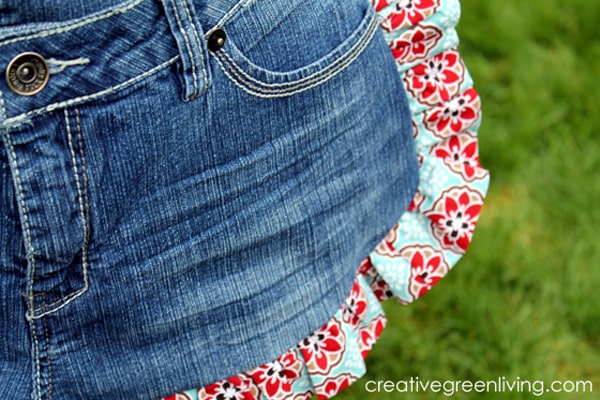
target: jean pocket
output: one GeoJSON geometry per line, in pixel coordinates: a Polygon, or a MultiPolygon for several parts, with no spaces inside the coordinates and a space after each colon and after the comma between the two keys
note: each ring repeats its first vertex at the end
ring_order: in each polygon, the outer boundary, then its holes
{"type": "Polygon", "coordinates": [[[212,53],[224,74],[237,86],[248,93],[262,98],[286,97],[308,90],[325,82],[341,72],[355,61],[368,46],[379,26],[374,13],[368,1],[354,0],[342,3],[336,0],[326,0],[290,2],[274,1],[253,1],[237,16],[224,26],[227,36],[225,45],[212,53]]]}

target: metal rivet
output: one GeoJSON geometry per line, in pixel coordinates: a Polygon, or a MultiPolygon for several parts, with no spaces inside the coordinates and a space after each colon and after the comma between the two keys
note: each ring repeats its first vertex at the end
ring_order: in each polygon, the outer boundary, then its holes
{"type": "Polygon", "coordinates": [[[44,57],[37,53],[31,52],[26,52],[18,55],[12,59],[7,68],[6,73],[6,80],[11,90],[20,95],[27,96],[33,95],[41,91],[47,85],[49,78],[49,69],[44,57]]]}
{"type": "Polygon", "coordinates": [[[215,28],[211,33],[208,38],[207,45],[209,50],[216,52],[220,50],[225,44],[227,35],[225,31],[221,28],[215,28]]]}

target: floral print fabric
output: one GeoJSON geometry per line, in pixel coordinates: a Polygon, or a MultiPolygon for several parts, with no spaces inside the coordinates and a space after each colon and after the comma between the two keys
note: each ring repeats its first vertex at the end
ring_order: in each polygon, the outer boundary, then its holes
{"type": "Polygon", "coordinates": [[[385,36],[389,44],[407,93],[413,118],[413,129],[420,165],[420,180],[418,190],[411,204],[393,229],[370,256],[369,260],[377,274],[374,280],[383,280],[395,297],[403,303],[412,302],[421,296],[443,277],[465,252],[471,241],[489,182],[489,174],[479,163],[477,135],[481,117],[480,100],[467,69],[456,49],[458,37],[454,28],[459,21],[460,7],[458,0],[372,0],[378,13],[385,36]]]}
{"type": "Polygon", "coordinates": [[[169,396],[162,400],[263,400],[330,398],[360,378],[366,371],[364,360],[385,326],[386,320],[380,302],[394,296],[404,305],[419,298],[434,286],[458,261],[470,244],[488,186],[489,174],[479,163],[477,135],[481,114],[479,97],[473,86],[472,80],[457,50],[458,37],[454,29],[460,16],[459,0],[371,0],[376,11],[407,93],[413,118],[413,131],[420,164],[420,183],[412,203],[391,231],[359,268],[351,293],[333,318],[324,326],[274,361],[202,388],[190,390],[169,396]]]}

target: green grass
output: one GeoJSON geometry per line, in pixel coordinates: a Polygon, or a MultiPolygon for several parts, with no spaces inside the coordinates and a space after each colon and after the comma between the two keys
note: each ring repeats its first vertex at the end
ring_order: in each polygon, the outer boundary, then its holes
{"type": "MultiPolygon", "coordinates": [[[[417,400],[450,398],[440,393],[368,393],[363,386],[370,380],[407,380],[414,376],[424,380],[495,380],[499,378],[550,381],[589,380],[594,384],[594,393],[551,393],[540,397],[551,399],[600,399],[600,39],[600,4],[594,0],[462,0],[462,18],[459,27],[460,49],[483,101],[484,121],[480,131],[481,161],[492,172],[492,184],[472,246],[457,267],[434,290],[407,308],[392,302],[385,303],[389,323],[381,338],[367,359],[368,374],[335,399],[398,399],[417,400]]],[[[452,399],[536,399],[534,393],[457,393],[452,399]]]]}

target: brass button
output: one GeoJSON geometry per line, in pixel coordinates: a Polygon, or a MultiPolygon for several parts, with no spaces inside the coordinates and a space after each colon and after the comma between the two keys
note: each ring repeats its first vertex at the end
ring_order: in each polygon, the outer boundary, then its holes
{"type": "Polygon", "coordinates": [[[11,90],[20,95],[27,96],[33,95],[41,91],[47,85],[49,78],[49,71],[48,66],[44,58],[40,54],[32,52],[28,52],[19,54],[10,62],[6,71],[6,80],[11,90]]]}
{"type": "Polygon", "coordinates": [[[226,41],[226,32],[221,28],[217,28],[211,32],[209,36],[207,42],[207,48],[213,52],[218,52],[224,45],[226,41]]]}

